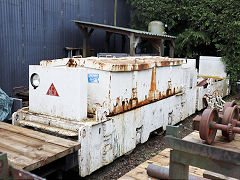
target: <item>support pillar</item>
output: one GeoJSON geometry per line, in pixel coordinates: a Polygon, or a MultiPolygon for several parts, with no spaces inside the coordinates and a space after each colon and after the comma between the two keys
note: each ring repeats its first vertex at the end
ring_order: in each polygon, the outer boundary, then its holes
{"type": "Polygon", "coordinates": [[[130,56],[135,56],[135,48],[136,44],[135,46],[136,40],[134,33],[132,33],[129,35],[130,43],[130,56]]]}
{"type": "Polygon", "coordinates": [[[161,40],[153,40],[149,39],[148,41],[152,44],[153,47],[157,50],[158,56],[163,56],[164,55],[163,50],[164,52],[163,44],[163,40],[159,39],[161,40]]]}
{"type": "Polygon", "coordinates": [[[86,57],[87,55],[87,47],[88,35],[87,37],[88,28],[84,28],[82,31],[83,33],[83,57],[86,57]]]}
{"type": "Polygon", "coordinates": [[[95,29],[91,28],[90,31],[88,31],[88,27],[79,26],[80,30],[81,29],[83,36],[83,57],[87,57],[87,45],[88,39],[89,39],[91,35],[94,30],[95,29]]]}
{"type": "Polygon", "coordinates": [[[170,46],[169,57],[173,58],[174,56],[175,43],[174,40],[171,40],[170,42],[170,46]]]}
{"type": "Polygon", "coordinates": [[[171,150],[170,153],[170,160],[169,175],[169,179],[188,179],[189,173],[189,165],[187,164],[183,164],[175,161],[175,160],[177,156],[178,158],[179,154],[176,150],[171,150]]]}

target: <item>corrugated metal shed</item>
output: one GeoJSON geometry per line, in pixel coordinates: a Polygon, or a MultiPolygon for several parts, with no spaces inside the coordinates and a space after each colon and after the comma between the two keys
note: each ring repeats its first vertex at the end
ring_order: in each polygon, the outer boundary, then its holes
{"type": "Polygon", "coordinates": [[[106,37],[105,42],[106,48],[106,52],[109,52],[109,46],[110,42],[109,40],[111,36],[112,32],[115,36],[115,34],[121,35],[123,37],[122,42],[122,52],[126,52],[125,49],[126,40],[125,36],[129,37],[129,48],[130,56],[135,56],[136,48],[136,47],[139,42],[139,38],[147,39],[152,46],[154,47],[157,52],[158,55],[161,56],[164,54],[163,41],[163,40],[168,41],[170,41],[169,46],[169,56],[172,57],[174,56],[174,52],[175,44],[174,40],[177,37],[163,34],[162,35],[154,33],[127,28],[122,27],[96,23],[74,20],[77,26],[78,25],[81,30],[83,37],[83,57],[87,57],[87,42],[92,33],[93,32],[97,29],[102,30],[106,32],[106,37]]]}
{"type": "MultiPolygon", "coordinates": [[[[0,30],[0,87],[11,96],[13,87],[20,86],[28,86],[28,65],[33,64],[39,64],[40,60],[47,59],[52,59],[66,57],[66,53],[63,47],[81,47],[82,45],[81,34],[78,28],[72,20],[76,19],[78,20],[87,21],[105,24],[113,24],[114,4],[114,0],[0,0],[0,21],[1,25],[0,30]]],[[[129,10],[125,0],[118,0],[118,8],[117,25],[125,27],[128,26],[129,20],[129,10]]],[[[103,52],[102,42],[105,42],[105,34],[99,30],[94,33],[94,43],[90,38],[90,46],[95,49],[96,52],[103,52]]]]}
{"type": "Polygon", "coordinates": [[[113,32],[119,32],[121,34],[126,34],[133,33],[137,35],[135,36],[146,36],[150,38],[169,39],[176,39],[176,37],[175,36],[165,35],[161,35],[145,31],[138,30],[134,29],[127,28],[116,26],[109,25],[96,23],[80,21],[74,20],[74,21],[77,25],[89,27],[98,29],[102,29],[106,31],[113,32]]]}

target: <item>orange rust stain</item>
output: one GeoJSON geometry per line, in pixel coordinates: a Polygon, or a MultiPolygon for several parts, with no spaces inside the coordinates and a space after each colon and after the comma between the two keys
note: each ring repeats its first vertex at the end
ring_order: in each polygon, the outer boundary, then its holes
{"type": "Polygon", "coordinates": [[[105,63],[96,61],[93,61],[93,64],[97,64],[98,65],[102,68],[106,65],[105,63]]]}
{"type": "Polygon", "coordinates": [[[177,60],[176,63],[176,65],[181,65],[182,63],[182,61],[181,60],[177,60]]]}
{"type": "Polygon", "coordinates": [[[166,93],[162,92],[159,92],[157,98],[152,97],[148,97],[144,100],[142,101],[138,101],[138,98],[132,98],[128,100],[122,101],[121,101],[119,97],[118,97],[116,101],[116,105],[114,106],[112,112],[111,110],[108,116],[113,116],[127,111],[132,110],[145,105],[161,100],[177,94],[181,93],[181,90],[175,90],[179,88],[174,88],[173,90],[169,89],[166,90],[166,93]]]}
{"type": "Polygon", "coordinates": [[[54,60],[45,60],[46,64],[51,64],[53,61],[54,60]]]}
{"type": "Polygon", "coordinates": [[[148,97],[149,95],[149,100],[151,101],[155,99],[159,99],[159,92],[156,88],[156,68],[154,68],[156,67],[152,68],[151,85],[149,91],[148,97]]]}
{"type": "Polygon", "coordinates": [[[161,66],[169,66],[169,61],[161,61],[161,66]]]}
{"type": "Polygon", "coordinates": [[[132,89],[132,98],[129,100],[127,100],[121,101],[119,97],[116,100],[116,104],[113,108],[109,115],[110,116],[125,112],[142,106],[155,102],[174,95],[180,93],[181,91],[174,87],[172,90],[172,87],[171,80],[168,81],[168,87],[165,94],[164,90],[163,92],[159,92],[156,88],[156,69],[154,66],[152,69],[151,84],[148,96],[147,95],[143,101],[138,101],[137,93],[137,89],[135,88],[132,89]]]}
{"type": "Polygon", "coordinates": [[[141,64],[137,64],[137,66],[135,70],[142,70],[149,69],[150,68],[149,64],[145,64],[143,63],[141,64]]]}
{"type": "Polygon", "coordinates": [[[120,102],[120,98],[118,97],[116,101],[117,106],[120,102]]]}
{"type": "Polygon", "coordinates": [[[156,68],[154,68],[156,67],[152,68],[152,72],[151,83],[150,91],[155,91],[156,89],[156,68]]]}
{"type": "Polygon", "coordinates": [[[163,97],[160,91],[159,93],[159,99],[162,99],[163,97]]]}
{"type": "Polygon", "coordinates": [[[123,71],[127,70],[127,66],[125,65],[118,65],[119,69],[119,70],[123,70],[123,71]]]}
{"type": "Polygon", "coordinates": [[[144,100],[140,102],[139,102],[137,107],[141,107],[142,106],[150,103],[151,101],[152,100],[146,99],[144,100]]]}
{"type": "Polygon", "coordinates": [[[73,59],[69,59],[69,60],[66,65],[69,67],[76,67],[77,65],[76,61],[73,59]]]}

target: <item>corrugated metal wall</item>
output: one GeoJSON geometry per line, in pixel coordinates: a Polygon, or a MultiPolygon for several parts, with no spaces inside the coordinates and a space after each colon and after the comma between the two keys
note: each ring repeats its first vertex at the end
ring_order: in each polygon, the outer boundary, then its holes
{"type": "MultiPolygon", "coordinates": [[[[113,25],[114,9],[114,0],[0,0],[0,21],[1,25],[0,30],[0,87],[11,96],[13,87],[20,86],[28,86],[28,65],[33,64],[39,64],[40,60],[66,57],[66,53],[64,47],[82,47],[82,38],[80,30],[71,20],[79,20],[113,25]]],[[[117,26],[127,27],[129,23],[129,10],[125,0],[118,0],[117,26]]],[[[95,49],[95,52],[103,52],[104,48],[103,44],[105,40],[105,33],[101,31],[94,31],[89,43],[90,47],[95,49]]]]}

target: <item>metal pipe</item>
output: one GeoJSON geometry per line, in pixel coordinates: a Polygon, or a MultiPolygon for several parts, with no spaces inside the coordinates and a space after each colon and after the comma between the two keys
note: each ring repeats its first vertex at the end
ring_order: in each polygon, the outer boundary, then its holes
{"type": "Polygon", "coordinates": [[[238,127],[233,127],[233,132],[236,133],[240,134],[240,128],[238,127]]]}
{"type": "Polygon", "coordinates": [[[236,125],[239,126],[240,126],[240,120],[239,122],[240,118],[240,113],[239,116],[239,120],[234,120],[236,121],[236,125]]]}
{"type": "MultiPolygon", "coordinates": [[[[147,170],[147,174],[152,177],[159,179],[169,179],[169,169],[164,167],[159,166],[151,164],[149,164],[146,170],[147,170]]],[[[193,175],[189,175],[189,178],[187,179],[192,180],[205,180],[205,178],[198,177],[193,175]]]]}
{"type": "Polygon", "coordinates": [[[152,177],[160,179],[169,179],[169,172],[168,168],[161,167],[156,165],[150,164],[149,164],[147,168],[147,174],[152,177]]]}
{"type": "Polygon", "coordinates": [[[228,128],[228,126],[227,125],[219,124],[215,122],[211,122],[210,125],[211,128],[220,130],[225,131],[227,132],[228,128]]]}

